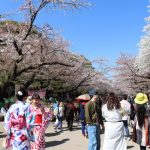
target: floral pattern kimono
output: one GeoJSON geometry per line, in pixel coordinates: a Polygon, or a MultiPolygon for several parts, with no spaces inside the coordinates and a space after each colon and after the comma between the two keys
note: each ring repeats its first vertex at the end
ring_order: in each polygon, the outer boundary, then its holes
{"type": "Polygon", "coordinates": [[[44,108],[46,113],[44,114],[42,114],[40,108],[44,106],[39,105],[39,106],[40,107],[36,108],[30,105],[32,112],[35,116],[37,116],[41,115],[41,121],[39,122],[36,121],[36,118],[34,122],[33,134],[34,138],[34,142],[31,142],[31,150],[44,150],[45,148],[45,132],[50,123],[50,109],[46,108],[44,108]]]}
{"type": "Polygon", "coordinates": [[[11,143],[12,149],[15,150],[29,150],[30,148],[31,132],[35,118],[33,114],[31,112],[30,107],[23,102],[22,101],[18,101],[10,107],[6,115],[5,119],[5,123],[4,127],[7,132],[7,136],[9,136],[11,143]]]}

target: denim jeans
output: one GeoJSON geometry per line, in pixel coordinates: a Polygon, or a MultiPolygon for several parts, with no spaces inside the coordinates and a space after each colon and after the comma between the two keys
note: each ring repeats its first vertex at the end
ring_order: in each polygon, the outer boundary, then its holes
{"type": "Polygon", "coordinates": [[[84,134],[85,136],[86,124],[85,122],[81,122],[82,132],[83,136],[84,134]]]}
{"type": "Polygon", "coordinates": [[[60,127],[58,128],[62,129],[62,117],[58,117],[57,115],[58,123],[56,124],[56,128],[60,127]]]}
{"type": "Polygon", "coordinates": [[[128,125],[128,121],[126,120],[122,120],[124,125],[125,138],[126,137],[130,137],[128,125]]]}
{"type": "Polygon", "coordinates": [[[100,127],[97,125],[88,125],[87,130],[88,128],[88,135],[89,141],[88,146],[88,150],[100,150],[100,127]]]}

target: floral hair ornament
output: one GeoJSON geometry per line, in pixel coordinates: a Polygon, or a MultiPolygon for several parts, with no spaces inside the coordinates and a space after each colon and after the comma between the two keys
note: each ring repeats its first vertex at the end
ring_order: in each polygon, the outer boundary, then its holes
{"type": "Polygon", "coordinates": [[[18,95],[21,96],[24,94],[20,91],[18,91],[18,95]]]}

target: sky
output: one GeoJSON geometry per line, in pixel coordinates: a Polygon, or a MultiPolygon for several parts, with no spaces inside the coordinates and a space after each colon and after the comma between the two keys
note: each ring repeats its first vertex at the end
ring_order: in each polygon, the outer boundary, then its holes
{"type": "MultiPolygon", "coordinates": [[[[79,54],[84,55],[88,59],[92,61],[99,58],[103,58],[109,61],[109,63],[113,65],[119,56],[121,52],[133,55],[137,55],[138,51],[138,43],[140,39],[143,34],[142,30],[144,25],[146,24],[144,18],[148,16],[148,11],[147,7],[148,3],[148,0],[91,0],[91,7],[83,8],[79,10],[69,11],[64,12],[62,11],[43,11],[38,17],[35,23],[39,26],[41,26],[48,23],[57,30],[58,30],[63,37],[70,42],[70,46],[72,51],[79,54]]],[[[0,13],[8,12],[6,13],[16,12],[17,8],[20,5],[14,0],[0,0],[0,13]]],[[[15,13],[8,19],[20,20],[19,12],[16,16],[15,13]]]]}

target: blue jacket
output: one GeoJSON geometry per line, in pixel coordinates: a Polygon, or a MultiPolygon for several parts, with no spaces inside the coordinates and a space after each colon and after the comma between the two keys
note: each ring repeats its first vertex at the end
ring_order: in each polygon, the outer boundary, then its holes
{"type": "Polygon", "coordinates": [[[80,107],[79,119],[85,121],[85,109],[83,104],[80,104],[80,105],[79,109],[80,107]]]}

